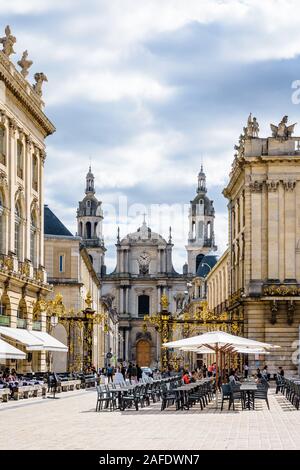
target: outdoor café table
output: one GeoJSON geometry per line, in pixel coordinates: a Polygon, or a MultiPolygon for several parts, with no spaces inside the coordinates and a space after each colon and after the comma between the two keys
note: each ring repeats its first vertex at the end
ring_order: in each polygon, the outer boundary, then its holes
{"type": "Polygon", "coordinates": [[[200,385],[200,383],[194,382],[195,383],[186,384],[179,387],[177,387],[171,390],[176,394],[176,401],[179,405],[180,410],[187,409],[188,411],[189,407],[188,392],[195,389],[196,388],[200,385]]]}
{"type": "Polygon", "coordinates": [[[118,403],[117,409],[120,409],[120,407],[122,400],[122,396],[126,395],[127,393],[132,391],[136,387],[133,385],[130,386],[117,388],[113,389],[109,389],[109,391],[112,395],[117,397],[118,403]]]}
{"type": "Polygon", "coordinates": [[[243,395],[246,408],[251,409],[251,403],[254,410],[254,400],[255,392],[257,389],[257,385],[254,383],[243,383],[240,387],[240,391],[241,391],[243,395]]]}

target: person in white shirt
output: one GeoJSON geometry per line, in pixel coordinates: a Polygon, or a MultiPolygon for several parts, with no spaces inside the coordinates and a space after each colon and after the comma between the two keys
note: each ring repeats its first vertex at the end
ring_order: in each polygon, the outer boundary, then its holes
{"type": "Polygon", "coordinates": [[[121,373],[119,369],[118,368],[114,376],[113,381],[114,384],[119,384],[124,382],[124,378],[122,373],[121,373]]]}

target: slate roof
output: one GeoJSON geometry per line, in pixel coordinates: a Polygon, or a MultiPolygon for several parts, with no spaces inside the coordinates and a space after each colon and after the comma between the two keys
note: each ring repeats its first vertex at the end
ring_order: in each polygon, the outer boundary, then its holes
{"type": "Polygon", "coordinates": [[[209,253],[203,257],[198,267],[197,271],[196,276],[199,277],[205,278],[206,277],[217,262],[219,258],[218,254],[209,253]]]}
{"type": "Polygon", "coordinates": [[[51,210],[46,204],[44,207],[44,234],[46,235],[67,236],[73,237],[73,235],[64,225],[51,210]]]}

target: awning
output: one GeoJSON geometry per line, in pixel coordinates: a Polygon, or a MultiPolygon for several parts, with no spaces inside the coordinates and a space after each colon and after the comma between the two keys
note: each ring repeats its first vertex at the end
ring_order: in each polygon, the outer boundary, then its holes
{"type": "Polygon", "coordinates": [[[7,343],[1,339],[0,340],[0,359],[24,359],[26,358],[26,354],[18,349],[7,343]]]}
{"type": "Polygon", "coordinates": [[[0,335],[5,336],[14,340],[21,343],[26,346],[26,351],[43,351],[44,349],[43,342],[26,329],[6,327],[0,326],[0,335]]]}
{"type": "Polygon", "coordinates": [[[57,340],[57,339],[45,332],[37,331],[31,331],[30,333],[36,337],[39,340],[43,342],[43,350],[47,351],[68,352],[68,347],[61,342],[57,340]]]}

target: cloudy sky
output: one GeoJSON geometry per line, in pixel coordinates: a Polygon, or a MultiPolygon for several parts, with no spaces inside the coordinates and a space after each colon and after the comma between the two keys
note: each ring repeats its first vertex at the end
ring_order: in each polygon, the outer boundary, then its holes
{"type": "Polygon", "coordinates": [[[44,71],[49,80],[44,89],[45,110],[58,131],[47,140],[46,187],[46,202],[72,232],[76,231],[76,207],[83,194],[85,177],[90,159],[96,179],[97,195],[103,202],[105,212],[104,235],[108,249],[107,262],[109,270],[115,266],[114,247],[117,223],[121,228],[121,236],[140,225],[144,210],[152,228],[168,237],[168,225],[173,225],[174,265],[180,271],[186,258],[184,247],[187,236],[187,205],[195,193],[198,172],[203,158],[210,198],[214,200],[216,212],[216,240],[221,252],[226,247],[227,229],[226,201],[222,195],[233,157],[233,148],[250,111],[258,118],[262,136],[270,135],[269,122],[278,123],[284,114],[288,114],[291,122],[300,121],[300,106],[292,103],[292,83],[300,77],[300,2],[296,0],[19,0],[0,0],[1,29],[8,23],[17,39],[15,62],[26,48],[33,62],[30,79],[36,71],[44,71]]]}

